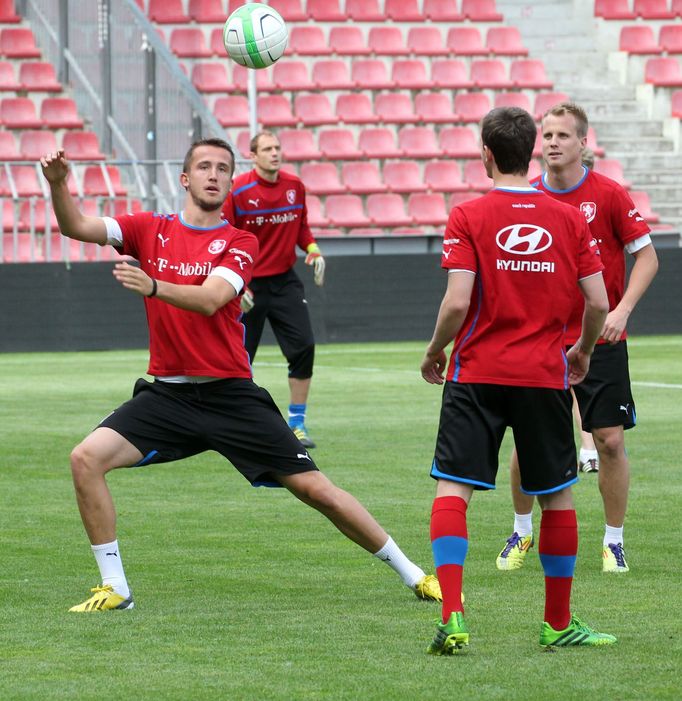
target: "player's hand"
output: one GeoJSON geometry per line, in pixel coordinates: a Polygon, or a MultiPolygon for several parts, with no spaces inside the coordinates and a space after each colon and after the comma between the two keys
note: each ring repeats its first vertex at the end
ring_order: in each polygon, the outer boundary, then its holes
{"type": "Polygon", "coordinates": [[[305,264],[313,266],[313,275],[314,283],[318,286],[322,286],[324,283],[324,278],[326,263],[317,244],[313,243],[308,248],[308,253],[305,259],[305,264]]]}
{"type": "Polygon", "coordinates": [[[252,310],[255,304],[253,293],[248,287],[245,287],[243,294],[240,301],[240,308],[243,313],[247,313],[252,310]]]}
{"type": "Polygon", "coordinates": [[[589,370],[591,353],[585,352],[579,340],[578,342],[567,351],[568,373],[568,381],[571,386],[578,384],[584,380],[589,370]]]}
{"type": "Polygon", "coordinates": [[[148,296],[154,291],[154,285],[151,277],[139,268],[124,261],[116,264],[113,270],[113,275],[125,288],[144,296],[148,296]]]}
{"type": "Polygon", "coordinates": [[[69,170],[69,166],[63,150],[59,150],[55,153],[48,153],[40,159],[43,175],[51,183],[55,183],[67,178],[69,170]]]}
{"type": "Polygon", "coordinates": [[[441,350],[437,354],[432,354],[427,351],[425,354],[421,364],[421,374],[424,380],[428,383],[442,385],[444,382],[444,372],[447,362],[445,352],[441,350]]]}
{"type": "Polygon", "coordinates": [[[611,344],[614,344],[620,341],[625,330],[629,316],[629,312],[616,308],[607,315],[603,330],[601,335],[604,340],[611,344]]]}

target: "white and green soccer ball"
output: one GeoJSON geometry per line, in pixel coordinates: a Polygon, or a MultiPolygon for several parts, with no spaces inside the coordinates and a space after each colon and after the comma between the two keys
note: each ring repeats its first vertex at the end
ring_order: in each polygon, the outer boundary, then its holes
{"type": "Polygon", "coordinates": [[[260,3],[249,3],[238,8],[228,17],[223,29],[223,39],[226,50],[231,59],[241,65],[256,69],[268,67],[277,61],[283,54],[286,48],[288,39],[288,31],[284,20],[276,10],[260,3]]]}

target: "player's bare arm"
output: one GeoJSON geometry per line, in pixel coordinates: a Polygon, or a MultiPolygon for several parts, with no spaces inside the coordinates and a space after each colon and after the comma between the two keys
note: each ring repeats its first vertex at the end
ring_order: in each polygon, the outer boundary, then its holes
{"type": "Polygon", "coordinates": [[[107,241],[106,226],[101,218],[83,215],[76,205],[69,191],[67,180],[69,172],[69,165],[62,149],[54,153],[47,154],[40,159],[43,174],[50,186],[52,204],[62,235],[76,240],[104,245],[107,241]]]}
{"type": "Polygon", "coordinates": [[[197,312],[206,316],[211,316],[227,303],[237,296],[237,292],[231,284],[217,275],[211,275],[200,285],[182,285],[156,280],[139,268],[124,261],[116,264],[113,271],[113,275],[125,288],[144,296],[153,296],[172,305],[185,310],[197,312]]]}

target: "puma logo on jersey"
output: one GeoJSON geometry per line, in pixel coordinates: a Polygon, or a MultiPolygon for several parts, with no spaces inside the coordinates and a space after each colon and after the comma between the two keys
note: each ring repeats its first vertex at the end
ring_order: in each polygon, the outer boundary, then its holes
{"type": "Polygon", "coordinates": [[[242,260],[241,256],[235,255],[234,257],[235,261],[239,264],[240,268],[240,270],[243,270],[246,264],[246,262],[242,260]]]}
{"type": "Polygon", "coordinates": [[[307,453],[305,454],[298,453],[297,456],[297,458],[311,460],[308,454],[307,453]]]}
{"type": "Polygon", "coordinates": [[[162,247],[165,247],[166,243],[169,241],[169,237],[165,238],[163,236],[161,233],[158,233],[157,236],[158,238],[161,242],[162,247]]]}
{"type": "Polygon", "coordinates": [[[620,405],[620,410],[624,411],[624,412],[628,413],[629,409],[629,404],[625,404],[627,405],[620,405]]]}
{"type": "Polygon", "coordinates": [[[248,202],[250,204],[257,208],[259,205],[259,198],[257,199],[249,199],[248,202]]]}

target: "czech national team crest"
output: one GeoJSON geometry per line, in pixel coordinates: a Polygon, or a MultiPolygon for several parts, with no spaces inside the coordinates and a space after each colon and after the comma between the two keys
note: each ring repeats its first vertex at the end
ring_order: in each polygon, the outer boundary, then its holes
{"type": "Polygon", "coordinates": [[[593,221],[596,215],[597,209],[596,203],[592,202],[582,202],[580,205],[580,209],[586,218],[587,224],[593,221]]]}
{"type": "Polygon", "coordinates": [[[286,193],[287,201],[292,205],[295,203],[296,199],[296,190],[292,189],[288,189],[286,193]]]}
{"type": "Polygon", "coordinates": [[[214,254],[219,254],[225,249],[227,241],[220,239],[216,239],[211,242],[208,248],[209,253],[214,254]]]}

